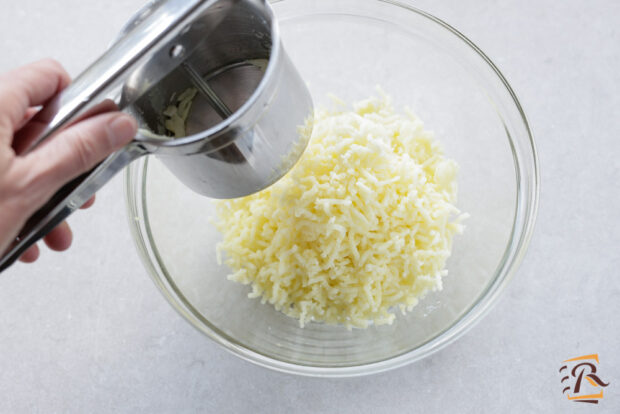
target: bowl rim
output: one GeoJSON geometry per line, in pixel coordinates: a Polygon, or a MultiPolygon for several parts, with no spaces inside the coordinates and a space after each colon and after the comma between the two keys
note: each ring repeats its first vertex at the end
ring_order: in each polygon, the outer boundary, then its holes
{"type": "MultiPolygon", "coordinates": [[[[538,209],[540,185],[539,161],[531,128],[523,109],[515,93],[502,73],[484,52],[459,31],[440,19],[413,6],[410,0],[373,0],[377,2],[399,7],[428,19],[454,35],[472,49],[490,67],[510,96],[527,135],[527,156],[531,158],[531,170],[527,177],[527,190],[524,209],[516,208],[509,242],[497,267],[493,278],[479,295],[477,300],[450,325],[414,349],[384,359],[356,365],[325,367],[291,363],[264,355],[232,340],[227,339],[227,335],[212,325],[188,302],[169,276],[158,253],[151,234],[146,206],[146,183],[148,158],[140,159],[126,168],[124,183],[125,200],[131,234],[139,254],[150,276],[173,308],[195,328],[229,351],[243,359],[267,368],[282,372],[315,377],[353,377],[388,371],[422,359],[452,343],[466,333],[492,309],[523,260],[532,237],[538,209]],[[135,184],[132,173],[141,174],[135,184]],[[144,220],[140,220],[139,213],[143,214],[144,220]],[[164,278],[159,272],[163,268],[164,278]]],[[[517,180],[516,206],[523,197],[519,189],[524,179],[513,147],[517,180]]],[[[270,0],[271,5],[288,0],[270,0]]]]}

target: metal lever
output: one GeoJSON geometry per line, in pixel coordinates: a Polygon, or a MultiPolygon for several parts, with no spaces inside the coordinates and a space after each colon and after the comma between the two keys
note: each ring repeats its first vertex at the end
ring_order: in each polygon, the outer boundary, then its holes
{"type": "MultiPolygon", "coordinates": [[[[154,85],[179,64],[174,59],[170,59],[164,46],[173,39],[183,44],[183,36],[177,37],[187,24],[212,6],[227,11],[234,3],[215,0],[166,0],[149,3],[139,14],[137,18],[121,37],[106,52],[38,113],[35,117],[50,120],[45,129],[33,142],[27,150],[31,150],[51,136],[87,114],[93,108],[109,97],[115,96],[129,75],[148,61],[158,59],[158,71],[149,74],[149,82],[154,85]]],[[[133,160],[148,152],[142,142],[133,142],[121,150],[111,155],[91,171],[77,178],[63,187],[38,211],[29,219],[12,247],[0,257],[0,271],[4,270],[17,260],[21,254],[84,203],[119,171],[133,160]]],[[[226,13],[219,13],[209,20],[210,25],[203,30],[203,36],[225,17],[226,13]]]]}

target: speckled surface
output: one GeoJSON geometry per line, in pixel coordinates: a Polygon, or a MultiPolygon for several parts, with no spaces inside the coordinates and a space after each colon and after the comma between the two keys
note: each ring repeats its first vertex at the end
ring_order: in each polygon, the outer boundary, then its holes
{"type": "MultiPolygon", "coordinates": [[[[173,311],[150,281],[135,252],[126,222],[120,175],[100,192],[92,210],[74,215],[70,220],[75,233],[75,246],[65,255],[45,251],[36,265],[18,264],[0,276],[0,413],[166,412],[261,413],[312,412],[366,413],[445,412],[620,412],[620,333],[617,314],[620,309],[620,139],[620,45],[620,3],[610,0],[570,0],[558,1],[476,0],[435,2],[423,0],[415,4],[454,25],[481,47],[500,67],[520,97],[536,137],[541,165],[542,187],[538,225],[528,254],[503,298],[488,316],[457,342],[422,361],[391,372],[363,378],[333,380],[304,378],[273,372],[238,359],[203,337],[173,311]],[[611,383],[598,407],[568,402],[562,392],[558,370],[565,358],[598,352],[601,378],[611,383]]],[[[60,60],[74,76],[99,54],[142,1],[25,0],[4,4],[0,19],[0,71],[47,55],[60,60]]]]}

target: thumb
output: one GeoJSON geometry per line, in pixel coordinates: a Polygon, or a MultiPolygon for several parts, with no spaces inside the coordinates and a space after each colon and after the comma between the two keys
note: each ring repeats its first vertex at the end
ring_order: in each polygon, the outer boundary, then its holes
{"type": "Polygon", "coordinates": [[[58,134],[31,153],[27,155],[25,161],[39,170],[37,187],[50,195],[72,179],[88,171],[110,154],[127,144],[135,135],[137,131],[137,123],[130,115],[116,112],[98,115],[79,122],[58,134]],[[27,158],[33,157],[32,163],[27,158]]]}

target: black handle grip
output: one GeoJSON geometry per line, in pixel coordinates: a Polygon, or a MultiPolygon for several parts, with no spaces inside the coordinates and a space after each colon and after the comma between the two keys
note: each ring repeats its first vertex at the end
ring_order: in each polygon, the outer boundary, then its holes
{"type": "Polygon", "coordinates": [[[53,214],[53,216],[46,220],[44,225],[38,229],[35,228],[66,199],[92,171],[76,178],[64,186],[56,193],[52,197],[48,202],[31,216],[27,221],[17,237],[17,244],[15,249],[11,250],[8,256],[2,259],[0,266],[0,272],[11,266],[26,250],[50,232],[54,228],[69,216],[75,209],[66,204],[53,214]],[[23,239],[24,243],[18,243],[23,239]],[[29,240],[24,240],[26,236],[29,240]]]}
{"type": "Polygon", "coordinates": [[[118,172],[132,161],[148,152],[145,147],[134,141],[119,151],[111,155],[89,172],[85,173],[66,184],[41,208],[30,217],[20,232],[15,242],[4,255],[0,256],[0,273],[8,268],[30,247],[48,233],[82,205],[118,172]]]}

